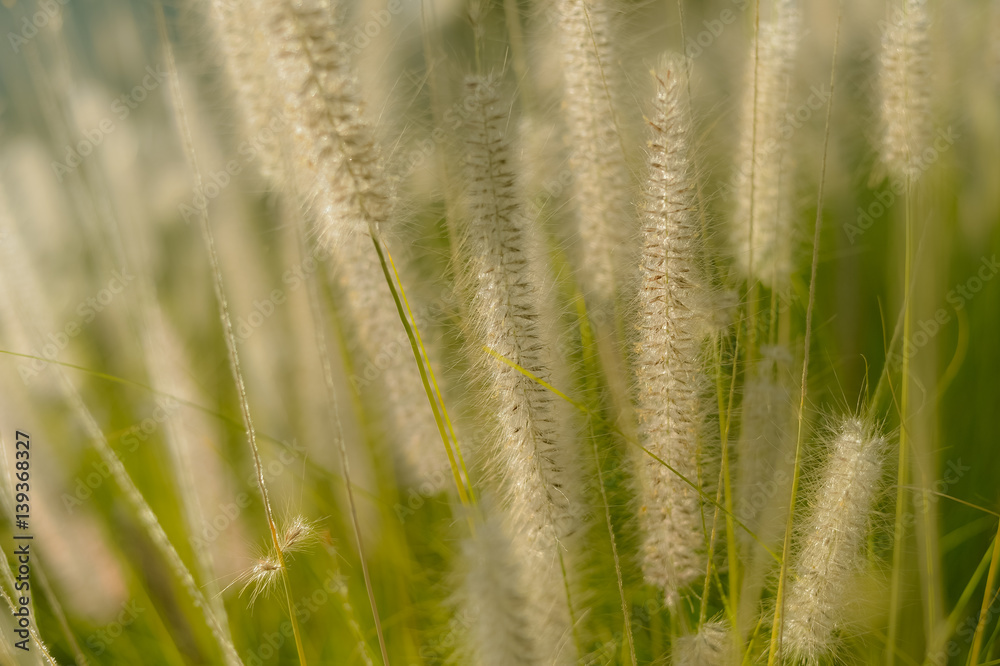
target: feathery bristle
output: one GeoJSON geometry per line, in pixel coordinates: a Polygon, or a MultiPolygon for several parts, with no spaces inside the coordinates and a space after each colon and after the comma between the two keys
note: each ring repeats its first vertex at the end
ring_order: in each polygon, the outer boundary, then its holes
{"type": "Polygon", "coordinates": [[[792,270],[792,254],[794,234],[791,191],[793,184],[788,135],[784,128],[794,61],[801,32],[801,20],[797,0],[778,0],[771,20],[761,23],[755,44],[751,46],[748,77],[744,97],[737,165],[734,187],[735,205],[731,242],[740,278],[759,281],[771,288],[785,289],[792,270]]]}
{"type": "Polygon", "coordinates": [[[301,516],[296,516],[286,525],[279,535],[278,544],[283,555],[306,551],[312,546],[319,542],[319,535],[314,522],[308,521],[301,516]]]}
{"type": "Polygon", "coordinates": [[[293,157],[295,188],[310,204],[317,222],[322,243],[327,247],[337,244],[343,236],[375,229],[388,220],[391,206],[390,191],[371,127],[365,118],[357,81],[352,69],[348,42],[343,36],[338,19],[338,8],[320,0],[268,0],[265,4],[266,35],[276,71],[276,81],[291,128],[292,144],[287,147],[293,157]]]}
{"type": "Polygon", "coordinates": [[[646,581],[663,589],[668,603],[673,605],[680,590],[705,573],[699,493],[677,476],[677,472],[696,485],[699,478],[699,432],[702,419],[701,394],[705,386],[700,350],[708,327],[708,305],[699,263],[700,231],[694,201],[694,182],[690,160],[690,125],[686,107],[684,61],[665,59],[654,74],[656,83],[655,109],[650,124],[648,175],[642,221],[643,243],[640,265],[641,278],[639,335],[635,365],[640,444],[676,471],[643,453],[639,471],[641,508],[640,517],[645,539],[642,549],[642,565],[646,581]]]}
{"type": "Polygon", "coordinates": [[[902,8],[895,8],[892,18],[885,26],[880,60],[879,85],[882,127],[880,158],[892,177],[915,180],[923,172],[924,150],[928,148],[932,131],[931,114],[929,20],[925,0],[904,0],[902,8]]]}
{"type": "Polygon", "coordinates": [[[613,102],[618,96],[614,69],[618,61],[613,55],[610,0],[559,0],[558,7],[565,88],[564,95],[570,154],[570,166],[573,176],[573,202],[580,245],[577,272],[583,291],[597,308],[609,307],[620,289],[631,238],[629,176],[613,102]]]}
{"type": "Polygon", "coordinates": [[[852,594],[852,581],[864,566],[864,545],[882,471],[885,442],[874,430],[856,417],[843,420],[830,445],[831,451],[822,473],[821,481],[813,500],[814,504],[800,534],[797,556],[794,558],[785,609],[785,624],[783,632],[783,652],[809,664],[815,664],[835,650],[837,631],[848,623],[852,594]]]}
{"type": "Polygon", "coordinates": [[[315,522],[311,522],[300,516],[295,516],[278,532],[277,542],[280,553],[270,552],[260,556],[252,567],[239,575],[233,583],[242,583],[240,594],[244,593],[247,589],[251,589],[250,602],[251,607],[260,596],[269,594],[277,582],[284,568],[283,564],[293,553],[305,551],[320,541],[315,522]]]}
{"type": "Polygon", "coordinates": [[[677,637],[672,656],[672,665],[677,666],[729,666],[733,663],[732,654],[732,641],[728,623],[721,621],[713,621],[703,623],[695,634],[677,637]]]}
{"type": "MultiPolygon", "coordinates": [[[[477,76],[466,83],[470,111],[467,168],[471,184],[468,197],[470,216],[463,249],[470,264],[468,273],[474,293],[470,312],[478,343],[544,381],[551,380],[554,362],[549,338],[554,314],[544,305],[547,279],[539,261],[539,250],[516,191],[509,144],[504,134],[508,114],[501,106],[495,82],[477,76]]],[[[560,562],[565,540],[577,530],[577,497],[580,487],[574,455],[569,440],[572,429],[566,403],[528,376],[491,355],[476,350],[495,405],[498,427],[493,438],[493,448],[502,477],[509,524],[515,527],[515,544],[525,558],[529,581],[526,594],[532,602],[533,628],[541,637],[537,644],[548,652],[545,663],[572,661],[568,648],[554,655],[570,627],[560,562]]]]}
{"type": "Polygon", "coordinates": [[[262,594],[266,596],[272,592],[277,583],[283,568],[275,555],[266,555],[257,560],[254,566],[239,576],[236,582],[243,582],[240,592],[241,596],[247,589],[251,589],[249,603],[251,607],[262,594]]]}

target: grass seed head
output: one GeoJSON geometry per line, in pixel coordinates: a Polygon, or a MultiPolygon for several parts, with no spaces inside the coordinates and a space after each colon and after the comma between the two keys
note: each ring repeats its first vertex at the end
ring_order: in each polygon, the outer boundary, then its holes
{"type": "Polygon", "coordinates": [[[830,437],[828,458],[824,466],[809,510],[801,526],[793,559],[787,599],[785,603],[784,650],[798,662],[817,664],[835,651],[839,632],[850,624],[855,581],[865,565],[864,547],[881,479],[886,442],[874,427],[855,416],[843,420],[830,437]]]}
{"type": "Polygon", "coordinates": [[[880,158],[892,178],[918,179],[929,164],[925,163],[924,152],[929,147],[932,130],[929,19],[925,0],[905,0],[902,7],[895,8],[890,21],[885,25],[880,60],[879,87],[882,133],[880,144],[880,158]]]}

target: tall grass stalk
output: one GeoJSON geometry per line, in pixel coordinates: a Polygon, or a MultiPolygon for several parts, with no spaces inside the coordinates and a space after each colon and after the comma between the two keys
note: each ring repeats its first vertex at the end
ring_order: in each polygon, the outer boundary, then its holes
{"type": "Polygon", "coordinates": [[[836,67],[842,15],[839,11],[831,64],[830,91],[827,108],[816,217],[813,237],[811,271],[805,323],[803,361],[797,419],[797,430],[793,473],[775,602],[775,607],[768,653],[768,666],[778,663],[782,640],[786,579],[788,571],[794,516],[803,459],[803,446],[805,431],[805,412],[808,384],[811,341],[821,234],[825,185],[832,113],[837,71],[836,67]]]}
{"type": "MultiPolygon", "coordinates": [[[[158,518],[109,443],[96,418],[63,367],[54,366],[56,389],[63,398],[129,503],[150,539],[166,561],[172,573],[180,582],[196,607],[200,609],[204,619],[228,664],[243,664],[237,654],[227,627],[222,624],[163,528],[158,518]]],[[[52,319],[42,311],[45,302],[37,288],[39,281],[30,265],[21,262],[15,271],[9,264],[15,262],[6,262],[5,279],[6,284],[21,284],[27,291],[23,298],[12,298],[11,310],[4,314],[13,322],[17,322],[26,338],[41,341],[42,335],[35,327],[35,323],[52,319]]],[[[28,253],[18,250],[19,239],[13,230],[5,230],[5,241],[15,247],[8,259],[15,258],[18,262],[28,253]]]]}
{"type": "MultiPolygon", "coordinates": [[[[336,441],[344,476],[352,527],[361,564],[383,662],[388,666],[389,660],[379,612],[372,587],[354,494],[352,487],[350,468],[346,447],[346,439],[339,413],[337,393],[322,321],[322,313],[317,286],[312,280],[307,280],[307,292],[314,329],[314,336],[322,370],[323,382],[329,407],[327,411],[336,441]]],[[[300,241],[300,252],[304,257],[306,253],[304,233],[300,232],[298,236],[300,241]]]]}
{"type": "MultiPolygon", "coordinates": [[[[203,241],[208,254],[216,300],[229,358],[230,369],[235,383],[248,444],[251,451],[257,482],[273,547],[271,554],[275,560],[282,579],[290,622],[293,630],[299,661],[304,666],[306,662],[297,615],[294,608],[286,564],[265,478],[245,385],[221,270],[209,219],[207,207],[201,207],[198,215],[203,241]]],[[[176,114],[176,120],[182,137],[186,156],[190,164],[197,190],[204,190],[197,154],[188,127],[177,72],[161,6],[157,7],[161,38],[164,45],[171,93],[176,114]]]]}
{"type": "MultiPolygon", "coordinates": [[[[926,4],[923,0],[904,0],[901,8],[894,8],[892,17],[886,26],[882,42],[880,79],[882,134],[880,146],[880,157],[891,177],[905,180],[903,307],[903,342],[912,340],[912,294],[911,290],[914,228],[913,206],[914,188],[921,171],[920,165],[931,136],[929,43],[926,4]]],[[[910,412],[911,356],[904,348],[902,356],[900,399],[900,435],[897,478],[896,517],[894,528],[893,568],[890,594],[887,663],[893,663],[897,633],[905,527],[902,519],[907,503],[906,487],[910,476],[910,412]]],[[[932,576],[926,576],[925,596],[928,641],[937,629],[930,625],[936,615],[933,609],[934,597],[932,576]]],[[[928,566],[932,563],[933,553],[927,552],[928,566]]]]}
{"type": "Polygon", "coordinates": [[[830,456],[825,464],[810,514],[804,524],[798,552],[794,553],[794,576],[789,584],[782,652],[797,663],[817,664],[835,652],[837,633],[849,623],[854,585],[864,566],[864,546],[873,505],[877,496],[884,455],[885,442],[873,429],[857,419],[849,418],[841,422],[832,438],[830,456]]]}
{"type": "MultiPolygon", "coordinates": [[[[650,129],[649,172],[643,221],[643,248],[641,257],[640,320],[636,374],[640,443],[689,479],[699,479],[704,401],[708,380],[704,365],[704,347],[709,329],[709,296],[700,262],[699,232],[690,159],[690,128],[685,107],[685,65],[680,59],[662,61],[655,75],[657,89],[650,129]]],[[[640,466],[641,517],[644,531],[643,569],[646,580],[662,589],[669,605],[676,605],[680,591],[695,580],[704,569],[704,537],[699,496],[653,459],[644,457],[640,466]]]]}
{"type": "Polygon", "coordinates": [[[788,137],[785,127],[789,93],[798,44],[802,37],[800,10],[796,0],[781,0],[774,4],[771,19],[757,26],[745,95],[734,191],[736,208],[733,220],[732,242],[739,273],[751,283],[757,281],[780,292],[787,290],[791,272],[794,231],[790,177],[792,172],[788,137]]]}
{"type": "Polygon", "coordinates": [[[576,267],[584,293],[591,301],[590,309],[611,312],[616,295],[622,286],[625,267],[630,256],[628,189],[629,178],[621,129],[614,104],[621,88],[615,72],[614,33],[615,0],[559,0],[557,7],[565,84],[564,98],[570,150],[569,164],[573,174],[573,207],[580,247],[576,267]]]}
{"type": "MultiPolygon", "coordinates": [[[[567,594],[560,591],[565,579],[564,554],[573,554],[568,540],[580,532],[578,509],[580,482],[568,406],[533,380],[486,354],[479,362],[481,374],[495,400],[496,432],[490,440],[490,455],[500,470],[508,527],[514,531],[516,552],[525,560],[525,593],[530,602],[536,640],[547,662],[568,663],[574,659],[563,643],[572,636],[572,607],[567,594]]],[[[494,80],[474,76],[465,83],[471,107],[467,128],[468,205],[470,212],[464,243],[472,302],[470,309],[473,330],[481,344],[542,379],[549,380],[555,371],[551,339],[554,313],[548,300],[547,281],[540,259],[537,237],[522,209],[511,167],[509,140],[504,134],[505,112],[494,80]]]]}
{"type": "MultiPolygon", "coordinates": [[[[0,563],[0,604],[11,608],[4,632],[29,621],[27,663],[466,664],[473,666],[927,664],[993,664],[1000,650],[998,514],[974,498],[990,494],[997,347],[997,150],[1000,127],[986,3],[958,0],[944,12],[926,0],[890,0],[879,8],[779,0],[705,4],[598,1],[199,0],[176,7],[42,1],[0,11],[0,32],[11,49],[0,65],[0,402],[0,504],[9,535],[33,528],[29,593],[17,552],[0,563]],[[269,536],[246,568],[244,544],[265,522],[269,536]],[[14,428],[31,433],[31,449],[9,446],[14,428]]],[[[0,663],[16,662],[20,650],[2,641],[0,663]]]]}

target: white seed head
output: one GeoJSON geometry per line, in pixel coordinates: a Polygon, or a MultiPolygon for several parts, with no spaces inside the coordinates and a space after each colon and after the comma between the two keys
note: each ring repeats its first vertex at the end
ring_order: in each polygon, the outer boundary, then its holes
{"type": "MultiPolygon", "coordinates": [[[[700,269],[700,229],[694,201],[694,183],[689,153],[691,129],[686,107],[686,88],[683,61],[665,59],[655,73],[656,88],[648,154],[648,177],[642,221],[643,242],[640,259],[639,326],[635,365],[640,444],[694,484],[698,484],[699,432],[702,421],[701,395],[706,383],[700,351],[708,328],[708,299],[700,269]]],[[[642,454],[639,472],[641,506],[640,517],[643,529],[642,564],[646,581],[663,589],[669,604],[676,601],[678,591],[705,573],[700,495],[674,472],[649,455],[642,454]]]]}
{"type": "Polygon", "coordinates": [[[242,573],[235,582],[243,583],[240,592],[241,596],[247,589],[251,590],[249,604],[252,607],[261,595],[268,596],[274,589],[283,569],[276,555],[270,554],[261,557],[255,562],[254,566],[242,573]]]}
{"type": "Polygon", "coordinates": [[[573,174],[572,205],[576,219],[579,244],[576,274],[584,292],[596,307],[607,307],[616,296],[629,255],[631,234],[629,176],[612,99],[618,99],[617,64],[612,45],[612,0],[559,0],[557,5],[565,86],[564,97],[570,156],[570,168],[573,174]]]}
{"type": "MultiPolygon", "coordinates": [[[[401,483],[408,486],[430,483],[435,493],[446,485],[448,476],[440,473],[450,465],[408,340],[368,231],[346,236],[331,248],[332,263],[343,299],[345,314],[353,326],[357,343],[365,358],[364,368],[357,368],[365,386],[371,385],[370,396],[379,395],[375,409],[386,437],[391,442],[401,483]],[[378,370],[376,378],[366,373],[369,367],[378,370]]],[[[405,282],[408,274],[408,255],[403,249],[390,248],[396,266],[405,282]]],[[[422,338],[432,362],[436,361],[436,349],[425,334],[422,338]]]]}
{"type": "MultiPolygon", "coordinates": [[[[739,520],[769,546],[785,523],[788,494],[786,488],[792,479],[787,460],[794,456],[795,436],[795,411],[792,397],[790,368],[793,360],[788,348],[777,346],[771,347],[765,346],[760,349],[760,356],[750,378],[745,383],[740,434],[737,443],[737,457],[734,513],[739,520]]],[[[740,537],[746,552],[753,547],[753,540],[746,531],[740,530],[740,537]]]]}
{"type": "Polygon", "coordinates": [[[895,8],[892,18],[885,26],[880,60],[879,87],[882,133],[880,145],[880,159],[887,168],[891,177],[917,179],[928,166],[923,154],[930,145],[932,131],[929,27],[926,0],[903,0],[903,8],[895,8]]]}
{"type": "MultiPolygon", "coordinates": [[[[470,110],[467,129],[468,220],[463,247],[472,299],[470,314],[475,342],[544,381],[551,382],[555,361],[550,340],[555,314],[547,305],[548,278],[541,260],[540,247],[517,195],[510,146],[504,134],[509,110],[501,106],[496,84],[489,78],[472,77],[466,83],[467,106],[470,110]]],[[[547,663],[572,661],[571,649],[559,648],[571,629],[560,560],[568,538],[577,532],[579,479],[567,403],[521,371],[478,348],[476,352],[498,422],[490,442],[496,468],[502,478],[503,498],[518,554],[525,559],[527,591],[534,615],[532,625],[547,663]]]]}
{"type": "Polygon", "coordinates": [[[468,621],[464,630],[463,663],[473,663],[479,666],[521,666],[539,663],[529,615],[525,613],[527,602],[522,591],[522,571],[515,556],[513,544],[505,532],[500,521],[493,519],[477,524],[475,534],[466,541],[464,552],[464,573],[460,602],[468,621]]]}
{"type": "Polygon", "coordinates": [[[733,643],[728,623],[723,621],[704,622],[695,634],[677,638],[673,649],[672,662],[673,666],[730,666],[733,662],[732,656],[733,648],[733,643]]]}
{"type": "Polygon", "coordinates": [[[266,596],[272,592],[285,567],[282,563],[295,553],[305,551],[321,540],[315,522],[307,521],[303,516],[295,516],[277,533],[277,544],[280,555],[271,548],[255,560],[254,565],[240,574],[231,584],[242,584],[240,593],[251,590],[249,603],[251,607],[261,595],[266,596]]]}
{"type": "Polygon", "coordinates": [[[735,205],[731,242],[738,272],[741,278],[759,281],[771,288],[785,288],[792,270],[794,231],[791,193],[793,184],[786,116],[796,52],[801,33],[801,20],[796,0],[778,0],[772,18],[760,25],[758,37],[749,54],[747,86],[744,92],[743,113],[740,123],[740,139],[734,187],[735,205]]]}
{"type": "Polygon", "coordinates": [[[744,572],[741,577],[740,608],[738,613],[741,635],[751,628],[759,610],[761,594],[765,590],[767,579],[777,565],[769,550],[779,553],[787,522],[787,515],[794,471],[796,435],[796,411],[791,389],[796,382],[792,371],[793,355],[784,346],[762,346],[758,358],[745,383],[740,434],[736,446],[735,480],[733,509],[735,516],[753,535],[740,528],[737,533],[744,572]]]}
{"type": "Polygon", "coordinates": [[[274,182],[281,182],[280,151],[274,132],[267,127],[278,117],[280,106],[269,92],[267,77],[268,50],[262,34],[259,3],[255,0],[237,4],[229,0],[211,0],[210,15],[223,55],[226,74],[235,93],[244,136],[260,147],[262,175],[274,182]]]}
{"type": "Polygon", "coordinates": [[[783,651],[801,662],[816,664],[834,651],[838,632],[849,623],[852,597],[852,582],[865,564],[864,546],[882,471],[885,441],[860,419],[849,418],[844,420],[830,442],[830,452],[809,512],[798,537],[797,553],[792,563],[791,576],[785,606],[785,625],[783,629],[783,651]]]}
{"type": "Polygon", "coordinates": [[[328,247],[340,242],[343,236],[376,228],[388,221],[391,205],[391,193],[370,125],[365,118],[357,81],[352,66],[348,42],[339,21],[338,8],[323,0],[266,0],[263,13],[277,87],[291,140],[285,150],[289,151],[296,191],[309,203],[317,223],[320,240],[328,247]]]}
{"type": "Polygon", "coordinates": [[[306,551],[312,546],[319,542],[320,536],[315,522],[307,521],[303,516],[296,516],[291,519],[280,533],[278,545],[283,555],[306,551]]]}

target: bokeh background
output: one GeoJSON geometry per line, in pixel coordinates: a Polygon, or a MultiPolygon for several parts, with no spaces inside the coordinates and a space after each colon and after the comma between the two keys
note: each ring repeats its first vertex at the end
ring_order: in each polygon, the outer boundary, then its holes
{"type": "MultiPolygon", "coordinates": [[[[392,664],[463,663],[456,650],[467,630],[453,600],[462,542],[450,469],[440,451],[416,473],[396,451],[380,408],[386,382],[413,360],[403,328],[381,358],[368,354],[346,310],[345,284],[301,224],[302,208],[267,185],[254,137],[246,135],[207,2],[169,2],[161,7],[144,1],[6,0],[0,12],[0,423],[4,552],[12,565],[14,431],[31,433],[32,619],[56,662],[63,664],[217,664],[224,660],[178,569],[99,450],[101,437],[118,457],[209,605],[224,619],[245,664],[295,663],[282,594],[250,601],[239,580],[269,540],[197,216],[196,180],[185,153],[177,114],[190,126],[272,500],[280,517],[317,520],[318,542],[289,568],[307,656],[321,664],[380,663],[379,648],[355,543],[308,295],[315,288],[331,353],[339,410],[371,579],[392,664]],[[171,72],[179,82],[183,108],[170,90],[171,72]],[[171,71],[165,38],[177,62],[171,71]]],[[[982,564],[997,531],[1000,287],[1000,2],[931,2],[933,126],[947,140],[922,175],[914,200],[913,358],[912,433],[919,468],[910,497],[930,501],[938,561],[926,563],[916,537],[906,541],[900,663],[922,663],[926,641],[966,654],[985,589],[982,564]],[[937,628],[927,632],[923,576],[935,578],[937,628]]],[[[840,3],[804,2],[805,26],[789,96],[795,215],[796,272],[776,307],[789,309],[791,352],[799,364],[836,22],[841,26],[822,217],[807,411],[811,426],[869,404],[903,307],[903,198],[877,164],[875,83],[883,4],[850,0],[840,3]]],[[[477,479],[489,477],[474,453],[482,434],[481,406],[470,392],[448,222],[459,214],[461,142],[443,109],[460,108],[460,84],[476,57],[467,4],[454,0],[356,1],[342,6],[362,88],[400,201],[390,238],[408,267],[406,291],[418,311],[421,331],[438,355],[436,371],[477,479]]],[[[622,2],[614,72],[625,84],[620,119],[638,202],[651,80],[647,72],[663,50],[688,52],[698,160],[712,247],[724,255],[741,94],[754,26],[755,3],[713,2],[622,2]]],[[[547,3],[517,0],[486,5],[481,57],[512,92],[512,118],[523,118],[521,153],[551,251],[570,333],[561,352],[576,367],[572,395],[610,409],[585,371],[568,260],[574,241],[566,219],[566,148],[560,123],[560,62],[547,3]],[[512,62],[503,13],[516,6],[527,41],[525,63],[512,62]]],[[[602,461],[640,664],[663,658],[669,617],[639,574],[625,448],[619,441],[602,461]]],[[[602,509],[584,543],[589,557],[586,664],[627,663],[620,602],[602,509]]],[[[852,650],[866,664],[884,643],[884,588],[875,587],[867,629],[852,650]]],[[[13,648],[13,622],[0,612],[0,660],[12,664],[38,661],[13,648]]],[[[893,395],[878,411],[887,432],[899,432],[896,374],[893,395]]],[[[891,541],[891,487],[875,540],[891,541]]],[[[998,613],[990,613],[987,658],[997,656],[998,613]]],[[[581,439],[614,437],[591,422],[581,439]]]]}

